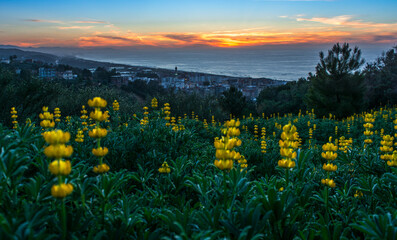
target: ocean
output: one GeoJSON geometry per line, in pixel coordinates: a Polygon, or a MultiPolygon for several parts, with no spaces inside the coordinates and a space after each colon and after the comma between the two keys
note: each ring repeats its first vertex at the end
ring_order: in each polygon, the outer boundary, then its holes
{"type": "MultiPolygon", "coordinates": [[[[315,46],[283,46],[260,48],[216,48],[210,49],[206,48],[180,49],[145,49],[123,50],[111,49],[104,51],[85,51],[78,54],[77,57],[86,59],[139,66],[170,69],[177,67],[180,71],[199,72],[231,76],[260,78],[262,77],[280,80],[294,81],[302,77],[307,77],[309,72],[315,72],[315,68],[319,60],[319,52],[324,50],[325,56],[332,45],[322,46],[317,45],[315,46]]],[[[367,62],[372,62],[385,51],[389,50],[393,46],[377,45],[359,46],[362,52],[362,56],[367,62]]]]}

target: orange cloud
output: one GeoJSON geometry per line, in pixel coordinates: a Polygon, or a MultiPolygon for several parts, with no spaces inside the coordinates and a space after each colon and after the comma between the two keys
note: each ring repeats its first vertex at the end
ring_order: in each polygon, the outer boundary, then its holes
{"type": "Polygon", "coordinates": [[[119,36],[103,35],[94,35],[96,36],[84,37],[80,37],[78,41],[80,47],[85,47],[106,46],[117,46],[121,47],[130,46],[144,45],[140,39],[135,37],[123,37],[119,36]]]}
{"type": "Polygon", "coordinates": [[[199,45],[205,45],[217,47],[227,47],[250,46],[269,44],[282,44],[305,43],[315,43],[332,42],[337,41],[341,38],[350,37],[352,33],[340,31],[325,31],[316,33],[308,32],[299,33],[289,32],[267,32],[227,33],[158,33],[150,35],[145,35],[139,36],[135,34],[125,35],[98,35],[79,38],[79,46],[136,46],[152,46],[173,47],[177,47],[199,45]]]}

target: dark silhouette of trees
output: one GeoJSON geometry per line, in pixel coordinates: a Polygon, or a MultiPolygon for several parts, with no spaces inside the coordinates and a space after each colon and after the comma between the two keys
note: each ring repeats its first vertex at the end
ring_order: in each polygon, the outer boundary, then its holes
{"type": "Polygon", "coordinates": [[[241,91],[236,88],[237,87],[231,86],[228,91],[224,91],[221,97],[219,98],[219,102],[221,107],[224,111],[233,115],[234,116],[238,117],[242,115],[245,107],[246,107],[247,103],[246,99],[243,95],[241,91]]]}
{"type": "Polygon", "coordinates": [[[365,99],[368,107],[372,108],[381,105],[387,104],[392,105],[397,103],[397,45],[392,49],[391,49],[378,58],[376,62],[367,65],[365,71],[365,85],[367,86],[367,90],[365,95],[365,99]]]}
{"type": "Polygon", "coordinates": [[[356,112],[359,112],[363,104],[363,95],[365,90],[363,73],[359,69],[364,63],[364,59],[361,59],[361,51],[356,47],[352,50],[347,42],[342,45],[337,43],[328,52],[328,56],[325,57],[323,52],[320,52],[320,61],[317,65],[315,75],[309,73],[310,88],[309,88],[307,96],[307,102],[309,107],[314,108],[317,113],[321,115],[325,115],[331,113],[339,117],[347,116],[356,112]]]}
{"type": "Polygon", "coordinates": [[[302,78],[297,81],[292,81],[287,83],[283,85],[272,87],[264,88],[260,93],[257,99],[257,113],[263,113],[267,116],[274,113],[286,114],[284,113],[298,113],[300,109],[302,111],[306,110],[306,105],[304,101],[305,96],[310,83],[306,79],[302,78]]]}

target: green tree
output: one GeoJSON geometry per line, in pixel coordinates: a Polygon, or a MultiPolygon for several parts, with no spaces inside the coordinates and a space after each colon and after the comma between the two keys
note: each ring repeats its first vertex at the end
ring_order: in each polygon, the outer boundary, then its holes
{"type": "Polygon", "coordinates": [[[285,114],[286,113],[298,113],[301,109],[303,112],[306,108],[304,101],[305,96],[307,93],[308,86],[309,84],[307,80],[301,77],[298,81],[292,81],[282,85],[278,86],[264,88],[260,93],[257,99],[256,105],[258,113],[264,113],[265,115],[269,115],[275,113],[285,114]]]}
{"type": "Polygon", "coordinates": [[[320,61],[317,65],[315,75],[309,73],[310,86],[307,96],[307,102],[310,108],[314,108],[317,113],[321,115],[327,115],[329,112],[339,117],[344,117],[359,111],[361,109],[363,102],[363,94],[365,89],[364,84],[364,75],[359,69],[364,64],[364,60],[361,57],[361,51],[356,46],[353,51],[346,42],[342,46],[337,42],[329,52],[327,57],[325,57],[323,52],[320,52],[320,61]]]}
{"type": "Polygon", "coordinates": [[[237,87],[231,86],[228,91],[224,91],[221,97],[219,98],[219,102],[221,107],[224,111],[237,117],[241,116],[247,104],[246,98],[243,95],[241,91],[236,88],[237,87]]]}
{"type": "Polygon", "coordinates": [[[106,84],[110,82],[110,80],[111,76],[116,74],[116,73],[114,69],[111,71],[110,72],[106,71],[106,69],[102,67],[98,67],[95,71],[93,75],[94,80],[101,83],[105,83],[106,84]]]}
{"type": "Polygon", "coordinates": [[[371,108],[386,104],[392,105],[397,103],[397,46],[393,47],[395,48],[389,50],[380,57],[373,63],[367,65],[365,71],[365,84],[367,88],[365,99],[369,108],[371,108]]]}

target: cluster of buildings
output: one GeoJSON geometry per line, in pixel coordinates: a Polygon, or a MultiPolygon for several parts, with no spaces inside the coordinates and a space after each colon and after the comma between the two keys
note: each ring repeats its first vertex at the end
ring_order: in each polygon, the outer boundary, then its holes
{"type": "Polygon", "coordinates": [[[0,63],[9,64],[10,64],[11,60],[10,59],[2,58],[0,59],[0,63]]]}
{"type": "Polygon", "coordinates": [[[161,70],[155,72],[151,69],[140,69],[133,71],[121,67],[119,68],[113,68],[108,70],[116,69],[116,75],[111,77],[111,83],[118,86],[128,85],[129,82],[133,82],[137,80],[141,80],[147,83],[151,81],[157,81],[158,84],[165,88],[171,88],[178,91],[195,92],[203,94],[212,94],[219,95],[233,86],[241,90],[244,96],[251,99],[255,99],[263,88],[271,86],[275,86],[285,84],[286,82],[263,78],[256,79],[245,77],[232,77],[200,73],[178,72],[177,66],[174,72],[161,70]]]}
{"type": "Polygon", "coordinates": [[[74,74],[72,70],[67,70],[63,72],[59,72],[57,71],[53,68],[49,68],[41,67],[38,71],[38,77],[42,79],[47,79],[49,80],[58,79],[73,80],[78,78],[77,74],[74,74]]]}
{"type": "MultiPolygon", "coordinates": [[[[41,79],[45,79],[50,80],[57,79],[74,80],[78,78],[77,74],[74,74],[72,70],[67,70],[63,72],[56,71],[56,69],[51,67],[41,67],[37,70],[39,71],[33,70],[31,72],[36,75],[41,79]]],[[[15,59],[12,61],[16,61],[20,63],[29,63],[44,64],[44,62],[39,60],[31,59],[29,59],[22,57],[19,59],[15,59]]],[[[12,59],[8,58],[0,58],[0,63],[6,64],[10,64],[12,59]]],[[[17,74],[21,74],[21,69],[19,68],[15,70],[17,74]]],[[[56,61],[56,64],[58,64],[58,61],[56,61]]]]}
{"type": "MultiPolygon", "coordinates": [[[[177,66],[174,71],[159,69],[153,69],[138,67],[117,66],[108,68],[105,70],[113,74],[110,78],[110,83],[118,87],[125,86],[132,82],[139,80],[143,81],[147,83],[154,81],[158,84],[167,89],[174,89],[177,91],[194,92],[202,94],[212,94],[219,95],[233,86],[237,88],[248,98],[255,99],[263,88],[285,84],[286,82],[263,78],[235,77],[189,72],[178,72],[177,66]]],[[[78,75],[71,70],[67,70],[63,72],[56,71],[56,69],[52,67],[40,67],[36,73],[39,78],[50,80],[57,79],[74,80],[78,78],[78,75]]],[[[10,59],[0,59],[0,63],[10,63],[10,59]]],[[[29,61],[36,62],[34,59],[22,59],[23,62],[29,61]]],[[[90,70],[93,75],[98,68],[90,68],[90,70]]]]}

